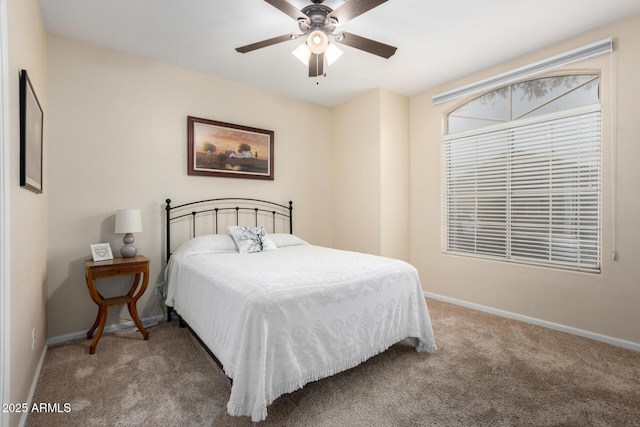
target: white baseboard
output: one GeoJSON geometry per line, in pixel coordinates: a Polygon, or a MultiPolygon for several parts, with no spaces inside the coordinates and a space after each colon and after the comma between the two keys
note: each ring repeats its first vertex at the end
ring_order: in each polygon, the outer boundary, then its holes
{"type": "MultiPolygon", "coordinates": [[[[47,343],[49,346],[63,343],[79,339],[86,339],[87,331],[82,331],[48,338],[47,343]]],[[[135,323],[131,320],[126,322],[106,326],[103,333],[109,333],[128,328],[135,327],[135,323]]],[[[161,320],[165,319],[165,315],[158,315],[141,319],[141,320],[144,327],[154,326],[161,320]]]]}
{"type": "MultiPolygon", "coordinates": [[[[45,344],[42,351],[40,359],[38,363],[37,368],[35,372],[27,399],[27,403],[29,408],[31,408],[37,385],[44,362],[48,346],[49,345],[45,344]]],[[[24,427],[26,424],[28,416],[31,411],[23,411],[19,424],[20,427],[24,427]]]]}
{"type": "Polygon", "coordinates": [[[637,343],[599,334],[584,330],[542,320],[490,307],[432,293],[424,291],[425,297],[465,307],[499,316],[516,320],[579,336],[591,339],[624,348],[640,352],[640,343],[637,343]]]}

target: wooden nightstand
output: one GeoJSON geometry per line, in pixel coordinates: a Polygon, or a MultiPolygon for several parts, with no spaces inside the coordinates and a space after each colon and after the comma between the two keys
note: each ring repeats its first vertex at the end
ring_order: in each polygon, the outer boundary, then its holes
{"type": "Polygon", "coordinates": [[[146,341],[148,337],[148,333],[144,328],[138,316],[136,303],[145,291],[148,285],[150,260],[142,255],[130,258],[117,258],[105,261],[85,261],[86,281],[91,298],[99,307],[98,313],[95,322],[87,333],[87,339],[91,339],[94,331],[98,329],[96,334],[90,346],[90,354],[94,354],[104,329],[107,317],[108,307],[123,304],[127,304],[132,319],[146,341]],[[96,290],[96,280],[124,275],[135,275],[133,282],[127,295],[105,298],[96,290]]]}

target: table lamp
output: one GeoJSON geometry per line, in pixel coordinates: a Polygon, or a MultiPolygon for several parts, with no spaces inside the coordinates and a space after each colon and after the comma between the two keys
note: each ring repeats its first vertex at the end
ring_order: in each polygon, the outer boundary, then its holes
{"type": "Polygon", "coordinates": [[[116,211],[115,228],[115,233],[120,234],[125,233],[123,240],[124,245],[120,248],[120,253],[124,258],[128,258],[136,256],[137,250],[133,243],[134,243],[134,238],[132,233],[141,232],[142,230],[141,217],[141,213],[139,209],[124,209],[116,211]]]}

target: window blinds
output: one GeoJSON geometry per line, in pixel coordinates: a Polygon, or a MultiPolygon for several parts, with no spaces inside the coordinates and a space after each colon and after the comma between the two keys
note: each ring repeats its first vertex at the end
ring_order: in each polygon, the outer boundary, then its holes
{"type": "Polygon", "coordinates": [[[444,137],[443,146],[443,198],[443,250],[448,253],[470,255],[595,272],[600,270],[600,114],[600,105],[581,108],[526,121],[516,126],[512,123],[444,137]]]}

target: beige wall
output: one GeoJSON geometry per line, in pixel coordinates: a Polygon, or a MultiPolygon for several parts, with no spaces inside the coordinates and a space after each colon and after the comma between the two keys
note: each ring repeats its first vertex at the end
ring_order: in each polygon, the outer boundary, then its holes
{"type": "Polygon", "coordinates": [[[380,153],[379,142],[380,138],[379,121],[380,95],[377,89],[333,108],[333,147],[332,172],[334,177],[333,184],[333,217],[334,221],[333,242],[335,248],[380,254],[380,218],[378,208],[380,204],[380,153]]]}
{"type": "MultiPolygon", "coordinates": [[[[114,234],[114,211],[120,208],[141,208],[143,218],[143,232],[135,235],[139,252],[151,258],[151,285],[137,306],[142,318],[163,313],[152,285],[161,281],[164,261],[164,199],[170,198],[177,204],[198,199],[220,197],[256,197],[285,203],[294,201],[294,233],[314,244],[331,245],[331,167],[331,113],[328,109],[175,67],[50,35],[47,40],[49,102],[49,194],[52,201],[49,211],[49,337],[56,337],[88,330],[98,310],[89,297],[84,279],[84,261],[90,258],[89,244],[108,241],[115,253],[120,248],[123,236],[114,234]],[[187,119],[189,115],[275,131],[275,181],[187,176],[187,119]]],[[[125,309],[111,309],[108,325],[130,317],[125,309]]],[[[128,284],[117,280],[101,288],[107,294],[121,292],[128,284]]]]}
{"type": "Polygon", "coordinates": [[[414,97],[411,101],[411,164],[412,262],[419,269],[424,289],[429,292],[632,342],[640,344],[640,263],[640,198],[637,190],[640,183],[640,145],[637,140],[640,133],[639,109],[640,83],[637,72],[640,67],[640,15],[585,35],[414,97]],[[440,152],[444,115],[467,100],[456,100],[434,107],[431,100],[433,95],[476,81],[609,37],[614,36],[614,54],[575,64],[567,69],[596,69],[602,72],[603,157],[603,230],[603,257],[601,274],[589,274],[446,255],[441,254],[440,194],[441,190],[440,152]],[[618,261],[611,260],[614,239],[617,239],[618,261]]]}
{"type": "Polygon", "coordinates": [[[333,109],[333,182],[334,218],[333,241],[336,248],[365,252],[408,260],[409,254],[409,163],[408,159],[409,141],[408,125],[409,111],[409,98],[383,89],[376,89],[338,106],[333,109]]]}
{"type": "MultiPolygon", "coordinates": [[[[44,112],[46,130],[48,119],[45,52],[46,48],[46,37],[37,0],[8,0],[7,6],[9,66],[10,148],[11,177],[9,198],[10,208],[10,319],[11,325],[10,348],[10,402],[26,402],[47,337],[46,311],[47,267],[47,223],[49,186],[46,160],[44,164],[44,193],[39,195],[19,186],[20,145],[19,124],[19,69],[26,69],[44,112]],[[36,330],[35,348],[32,349],[32,329],[36,330]]],[[[13,413],[9,424],[17,426],[21,414],[13,413]]],[[[44,155],[46,159],[48,140],[45,130],[44,155]]]]}
{"type": "Polygon", "coordinates": [[[380,211],[381,233],[381,255],[397,258],[407,261],[410,259],[410,219],[409,211],[410,201],[409,142],[409,98],[386,90],[381,90],[380,123],[380,186],[381,200],[380,211]]]}

